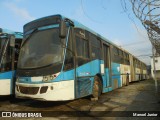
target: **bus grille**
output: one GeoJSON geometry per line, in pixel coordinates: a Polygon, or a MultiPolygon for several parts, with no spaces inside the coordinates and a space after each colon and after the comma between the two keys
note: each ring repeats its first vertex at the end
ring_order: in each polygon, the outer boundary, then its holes
{"type": "Polygon", "coordinates": [[[42,88],[41,86],[40,93],[40,94],[45,93],[46,93],[46,92],[48,88],[48,86],[43,86],[42,88]]]}
{"type": "Polygon", "coordinates": [[[19,86],[19,89],[21,93],[26,94],[34,95],[38,93],[39,87],[25,87],[19,86]]]}

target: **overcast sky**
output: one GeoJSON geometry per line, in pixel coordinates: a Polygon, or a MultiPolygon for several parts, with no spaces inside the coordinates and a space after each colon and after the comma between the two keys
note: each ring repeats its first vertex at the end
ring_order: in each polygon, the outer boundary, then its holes
{"type": "Polygon", "coordinates": [[[131,8],[131,4],[126,0],[126,8],[127,8],[126,12],[124,11],[125,5],[121,0],[0,0],[0,27],[16,31],[23,32],[23,25],[35,19],[51,15],[57,14],[61,14],[65,16],[78,21],[111,41],[122,47],[130,52],[146,63],[150,65],[150,61],[151,49],[151,45],[146,33],[146,31],[139,21],[134,15],[131,8]]]}

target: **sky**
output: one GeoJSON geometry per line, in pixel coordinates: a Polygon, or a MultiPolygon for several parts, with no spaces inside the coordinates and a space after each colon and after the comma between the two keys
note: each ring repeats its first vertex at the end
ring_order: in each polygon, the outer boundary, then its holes
{"type": "Polygon", "coordinates": [[[33,20],[50,15],[61,14],[69,18],[74,19],[93,30],[114,43],[128,51],[135,56],[144,62],[149,65],[150,63],[150,57],[152,53],[151,48],[152,48],[149,39],[148,39],[146,31],[139,20],[135,16],[132,11],[131,5],[129,0],[125,0],[126,2],[125,4],[122,0],[0,0],[0,28],[4,28],[20,32],[23,32],[23,26],[27,23],[33,20]]]}

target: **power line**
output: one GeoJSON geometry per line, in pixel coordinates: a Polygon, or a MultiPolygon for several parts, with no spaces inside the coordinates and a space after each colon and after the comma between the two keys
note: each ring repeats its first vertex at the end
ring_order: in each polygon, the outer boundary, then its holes
{"type": "Polygon", "coordinates": [[[151,54],[145,54],[143,55],[139,55],[135,57],[149,57],[153,55],[151,54]]]}
{"type": "Polygon", "coordinates": [[[126,44],[119,46],[121,47],[130,46],[141,43],[145,44],[148,43],[144,40],[142,41],[137,42],[126,44]]]}
{"type": "Polygon", "coordinates": [[[101,24],[102,22],[95,20],[89,16],[86,12],[84,8],[84,5],[83,0],[81,0],[81,7],[84,15],[89,19],[94,22],[99,23],[101,24]]]}

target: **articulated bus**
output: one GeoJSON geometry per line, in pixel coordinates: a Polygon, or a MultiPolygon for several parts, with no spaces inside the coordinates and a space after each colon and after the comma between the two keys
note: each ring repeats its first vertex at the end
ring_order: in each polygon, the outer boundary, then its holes
{"type": "Polygon", "coordinates": [[[15,88],[15,79],[16,81],[15,71],[17,67],[17,63],[18,59],[19,51],[23,36],[22,33],[0,28],[0,95],[12,95],[16,92],[14,92],[15,88]]]}
{"type": "Polygon", "coordinates": [[[24,25],[24,41],[21,47],[18,62],[17,72],[16,87],[16,98],[28,98],[47,101],[56,101],[71,100],[87,96],[98,99],[101,93],[108,92],[120,87],[126,85],[136,79],[137,80],[145,79],[146,74],[146,65],[128,52],[120,48],[108,40],[81,24],[74,20],[69,19],[61,15],[54,15],[52,16],[44,17],[30,22],[24,25]],[[136,78],[137,75],[142,77],[136,78]]]}

